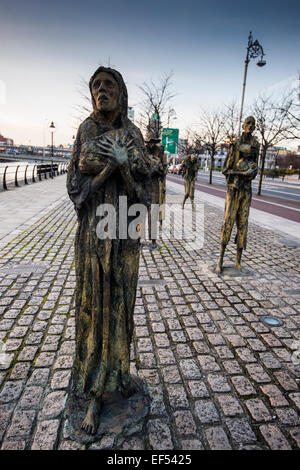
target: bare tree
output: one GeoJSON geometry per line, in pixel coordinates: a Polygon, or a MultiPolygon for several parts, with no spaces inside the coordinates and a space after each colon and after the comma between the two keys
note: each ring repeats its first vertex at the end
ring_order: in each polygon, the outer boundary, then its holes
{"type": "Polygon", "coordinates": [[[80,122],[81,122],[85,119],[91,114],[92,110],[91,96],[90,95],[89,84],[87,80],[80,75],[80,80],[77,88],[77,92],[80,98],[79,103],[73,106],[74,112],[74,117],[75,123],[74,128],[77,129],[80,122]]]}
{"type": "Polygon", "coordinates": [[[224,129],[224,136],[228,144],[230,144],[235,141],[238,136],[239,111],[236,100],[231,102],[230,104],[225,104],[222,111],[224,124],[223,131],[224,129]]]}
{"type": "Polygon", "coordinates": [[[299,123],[292,114],[293,106],[293,100],[290,92],[281,95],[279,98],[275,98],[270,95],[260,95],[255,101],[252,107],[252,113],[256,120],[256,128],[260,137],[261,145],[260,171],[258,189],[257,195],[261,195],[261,188],[267,150],[271,147],[275,146],[284,141],[289,140],[294,140],[299,132],[299,123]]]}
{"type": "Polygon", "coordinates": [[[221,110],[217,110],[210,111],[202,111],[199,122],[198,127],[198,136],[202,144],[203,148],[207,150],[210,156],[210,165],[209,184],[212,184],[212,172],[214,167],[214,163],[216,151],[220,145],[224,142],[225,135],[224,130],[224,116],[221,110]]]}
{"type": "Polygon", "coordinates": [[[186,139],[187,143],[184,149],[184,154],[186,155],[195,154],[197,155],[203,152],[203,145],[202,138],[197,131],[191,127],[187,127],[185,130],[186,139]]]}
{"type": "Polygon", "coordinates": [[[158,79],[158,83],[151,80],[138,87],[141,91],[143,95],[143,100],[140,104],[142,111],[138,123],[143,131],[151,131],[153,136],[160,138],[162,129],[165,125],[164,120],[167,113],[167,107],[172,99],[176,94],[172,89],[172,81],[173,73],[172,71],[167,74],[165,74],[158,79]]]}

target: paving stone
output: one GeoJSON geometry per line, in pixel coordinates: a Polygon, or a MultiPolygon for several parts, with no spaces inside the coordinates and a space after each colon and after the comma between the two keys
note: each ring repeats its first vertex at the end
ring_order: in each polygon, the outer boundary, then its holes
{"type": "Polygon", "coordinates": [[[294,428],[289,431],[290,434],[293,440],[293,443],[296,443],[299,449],[300,447],[300,430],[299,426],[296,428],[294,428]]]}
{"type": "Polygon", "coordinates": [[[26,379],[27,375],[28,376],[31,365],[30,362],[21,362],[15,364],[10,375],[10,379],[15,380],[22,379],[26,379]]]}
{"type": "Polygon", "coordinates": [[[259,383],[270,382],[271,380],[270,376],[266,373],[262,366],[258,364],[249,364],[245,366],[249,374],[253,380],[259,383]]]}
{"type": "Polygon", "coordinates": [[[33,410],[24,410],[17,409],[13,415],[11,423],[8,429],[6,437],[9,438],[13,437],[28,438],[31,436],[31,432],[33,427],[33,423],[35,418],[36,412],[33,410]]]}
{"type": "Polygon", "coordinates": [[[276,407],[284,406],[288,406],[289,404],[288,402],[280,391],[276,385],[266,384],[268,385],[261,386],[261,389],[265,395],[267,395],[268,398],[270,402],[271,406],[276,407]]]}
{"type": "Polygon", "coordinates": [[[261,362],[269,369],[277,369],[281,368],[281,363],[271,352],[267,352],[265,353],[261,353],[259,354],[261,362]]]}
{"type": "Polygon", "coordinates": [[[276,413],[281,423],[288,426],[299,426],[300,424],[300,419],[298,414],[295,410],[288,408],[283,408],[285,409],[278,408],[277,410],[276,408],[276,413]]]}
{"type": "Polygon", "coordinates": [[[54,364],[54,369],[67,369],[72,367],[73,363],[73,357],[70,355],[62,355],[57,358],[54,364]]]}
{"type": "Polygon", "coordinates": [[[10,422],[13,411],[13,406],[10,404],[0,404],[0,441],[2,441],[3,436],[10,422]]]}
{"type": "Polygon", "coordinates": [[[185,391],[183,386],[181,385],[171,385],[171,384],[166,387],[167,389],[168,394],[171,407],[176,409],[177,408],[189,408],[189,403],[186,392],[185,391]]]}
{"type": "Polygon", "coordinates": [[[242,445],[255,442],[257,440],[256,436],[249,423],[244,419],[226,419],[226,423],[232,438],[237,444],[242,445]]]}
{"type": "Polygon", "coordinates": [[[253,419],[260,422],[263,421],[270,421],[272,418],[268,410],[264,404],[263,401],[257,398],[253,398],[255,399],[250,399],[245,402],[246,405],[253,419]]]}
{"type": "Polygon", "coordinates": [[[198,439],[182,439],[180,442],[180,446],[182,450],[188,451],[195,450],[203,450],[204,448],[202,442],[198,439]]]}
{"type": "Polygon", "coordinates": [[[59,420],[49,420],[40,422],[39,421],[31,449],[34,450],[51,450],[54,448],[57,437],[57,433],[60,422],[59,420]]]}
{"type": "Polygon", "coordinates": [[[38,409],[41,399],[43,392],[43,388],[40,386],[27,386],[25,389],[18,406],[23,410],[32,409],[38,409]]]}
{"type": "Polygon", "coordinates": [[[192,396],[195,398],[204,398],[209,397],[209,393],[206,386],[204,382],[205,381],[190,381],[188,382],[188,386],[192,396]]]}
{"type": "Polygon", "coordinates": [[[200,364],[200,370],[204,371],[202,372],[213,371],[219,371],[220,369],[219,365],[218,365],[213,356],[207,355],[198,355],[197,358],[200,364]]]}
{"type": "Polygon", "coordinates": [[[170,430],[168,424],[159,420],[150,420],[148,423],[149,442],[151,450],[171,450],[174,448],[172,442],[170,430]]]}
{"type": "Polygon", "coordinates": [[[231,388],[229,384],[225,378],[220,374],[208,374],[207,379],[210,386],[214,392],[227,392],[231,390],[231,388]]]}
{"type": "Polygon", "coordinates": [[[0,400],[2,403],[6,403],[17,400],[20,396],[24,387],[24,381],[18,381],[14,382],[12,381],[7,381],[4,386],[0,394],[0,400]]]}
{"type": "Polygon", "coordinates": [[[198,418],[202,424],[218,422],[219,418],[217,410],[215,406],[212,401],[206,400],[195,401],[195,408],[196,414],[198,418]]]}
{"type": "Polygon", "coordinates": [[[212,428],[207,428],[205,431],[205,435],[209,445],[210,449],[215,450],[231,450],[231,447],[225,432],[223,428],[221,427],[210,427],[212,428]]]}
{"type": "Polygon", "coordinates": [[[175,357],[172,351],[167,349],[162,349],[158,348],[157,350],[160,364],[164,365],[169,364],[173,364],[176,362],[175,357]]]}
{"type": "Polygon", "coordinates": [[[281,432],[278,426],[274,424],[270,424],[268,425],[262,425],[259,429],[270,448],[270,449],[275,450],[291,450],[291,446],[289,444],[287,440],[281,432]]]}
{"type": "Polygon", "coordinates": [[[277,379],[282,387],[287,391],[296,391],[298,390],[298,386],[294,379],[292,378],[288,372],[289,371],[281,370],[279,371],[274,372],[274,375],[277,379]]]}
{"type": "Polygon", "coordinates": [[[37,369],[33,371],[27,383],[29,385],[38,385],[45,386],[47,383],[48,377],[50,373],[50,370],[48,369],[37,369]]]}
{"type": "Polygon", "coordinates": [[[199,367],[199,366],[196,361],[197,360],[190,359],[180,360],[180,367],[185,378],[190,379],[197,379],[201,378],[201,373],[199,367]]]}
{"type": "Polygon", "coordinates": [[[43,352],[39,354],[35,364],[36,367],[47,367],[51,366],[54,361],[55,357],[55,353],[45,352],[43,352]]]}
{"type": "Polygon", "coordinates": [[[236,360],[226,360],[228,361],[223,361],[223,363],[222,363],[227,373],[232,374],[239,374],[243,372],[240,366],[236,360]]]}
{"type": "Polygon", "coordinates": [[[34,358],[38,349],[38,346],[25,346],[18,357],[18,360],[21,361],[32,361],[34,358]]]}
{"type": "Polygon", "coordinates": [[[257,362],[257,361],[254,355],[251,350],[248,349],[250,348],[236,348],[236,352],[238,355],[241,361],[248,363],[257,362]]]}
{"type": "Polygon", "coordinates": [[[190,435],[195,434],[197,430],[196,425],[191,412],[186,410],[184,411],[176,411],[174,414],[176,428],[178,435],[190,435]]]}
{"type": "Polygon", "coordinates": [[[174,366],[170,366],[161,368],[161,371],[163,375],[164,379],[166,383],[180,383],[182,382],[181,377],[179,373],[179,371],[176,365],[174,366]]]}
{"type": "Polygon", "coordinates": [[[65,400],[66,394],[64,391],[54,391],[56,392],[52,392],[47,395],[44,401],[42,410],[41,414],[44,419],[49,419],[58,417],[62,412],[64,408],[65,404],[65,400]]]}
{"type": "Polygon", "coordinates": [[[225,416],[236,416],[240,415],[244,413],[242,408],[238,400],[234,397],[231,395],[227,394],[225,395],[218,395],[217,397],[217,401],[218,401],[225,416]]]}
{"type": "Polygon", "coordinates": [[[232,382],[239,395],[243,396],[247,396],[251,395],[256,394],[256,392],[254,388],[246,377],[242,376],[235,376],[231,378],[232,382]]]}
{"type": "Polygon", "coordinates": [[[295,403],[296,407],[300,410],[300,393],[290,393],[289,396],[291,400],[295,403]]]}
{"type": "Polygon", "coordinates": [[[5,343],[6,352],[15,351],[19,348],[22,343],[22,339],[9,339],[11,340],[7,340],[5,343]]]}
{"type": "Polygon", "coordinates": [[[7,451],[16,450],[24,450],[26,442],[22,440],[18,441],[4,441],[2,445],[1,450],[9,450],[7,451]]]}

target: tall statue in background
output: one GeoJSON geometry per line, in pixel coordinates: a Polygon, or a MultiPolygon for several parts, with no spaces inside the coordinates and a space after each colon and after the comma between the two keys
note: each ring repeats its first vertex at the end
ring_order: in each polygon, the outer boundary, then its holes
{"type": "Polygon", "coordinates": [[[168,172],[168,168],[167,155],[163,150],[160,155],[161,157],[163,172],[162,176],[159,179],[159,204],[161,208],[159,215],[160,229],[162,229],[162,225],[165,213],[164,206],[166,202],[166,176],[168,172]]]}
{"type": "Polygon", "coordinates": [[[192,205],[193,210],[194,208],[194,201],[195,183],[197,179],[198,173],[198,160],[197,156],[193,154],[185,157],[182,162],[183,172],[183,176],[185,180],[185,195],[183,200],[182,207],[183,209],[187,199],[190,198],[192,205]]]}
{"type": "Polygon", "coordinates": [[[223,269],[223,259],[226,247],[229,242],[234,223],[237,225],[237,232],[235,240],[237,247],[235,266],[236,270],[241,270],[241,259],[243,249],[246,249],[249,212],[251,203],[252,193],[252,181],[256,176],[258,172],[259,144],[257,140],[252,134],[255,129],[255,121],[254,117],[250,116],[245,119],[243,126],[243,133],[230,147],[222,172],[225,175],[227,184],[227,191],[225,203],[225,213],[221,233],[220,254],[215,273],[220,274],[223,269]]]}
{"type": "Polygon", "coordinates": [[[152,242],[152,249],[156,248],[157,224],[161,217],[161,211],[158,211],[158,205],[160,205],[163,196],[161,186],[165,178],[165,170],[163,162],[164,154],[164,147],[160,143],[160,139],[152,135],[150,131],[149,131],[147,136],[146,145],[148,160],[150,166],[151,182],[151,189],[152,197],[151,202],[154,206],[148,210],[148,224],[149,238],[152,242]]]}
{"type": "Polygon", "coordinates": [[[150,204],[150,196],[145,188],[150,175],[143,138],[140,131],[127,117],[127,90],[121,74],[115,70],[100,66],[91,78],[89,84],[93,108],[93,112],[79,127],[68,172],[67,187],[69,195],[74,204],[78,218],[78,225],[75,242],[76,294],[75,322],[76,326],[76,348],[72,379],[72,395],[80,397],[85,396],[88,400],[88,406],[81,428],[88,434],[96,434],[104,394],[119,392],[126,398],[136,392],[136,380],[130,376],[130,347],[133,331],[133,317],[138,277],[140,246],[139,238],[129,238],[127,233],[128,225],[135,218],[129,216],[126,209],[121,209],[119,197],[127,200],[127,206],[138,203],[150,204]],[[113,209],[115,216],[110,231],[105,232],[106,222],[101,224],[105,215],[104,207],[113,209]]]}

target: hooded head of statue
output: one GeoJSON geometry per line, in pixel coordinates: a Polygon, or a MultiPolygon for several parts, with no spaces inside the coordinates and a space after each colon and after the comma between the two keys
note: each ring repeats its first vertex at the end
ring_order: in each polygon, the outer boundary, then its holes
{"type": "Polygon", "coordinates": [[[89,82],[89,86],[91,94],[93,109],[93,113],[95,117],[111,113],[116,117],[120,117],[122,124],[126,118],[127,120],[128,98],[127,89],[121,74],[117,71],[108,67],[100,66],[94,73],[89,82]]]}

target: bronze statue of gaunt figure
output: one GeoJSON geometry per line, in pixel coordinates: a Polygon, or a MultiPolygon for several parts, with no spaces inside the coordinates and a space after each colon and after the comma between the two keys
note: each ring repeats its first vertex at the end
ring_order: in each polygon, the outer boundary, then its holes
{"type": "Polygon", "coordinates": [[[255,121],[254,117],[250,116],[245,119],[243,126],[244,133],[235,141],[231,145],[222,172],[225,175],[227,184],[227,191],[225,203],[225,213],[221,233],[220,253],[215,273],[220,274],[223,269],[223,259],[226,246],[229,242],[234,223],[237,225],[237,232],[235,240],[237,247],[235,269],[241,270],[241,259],[243,249],[246,249],[249,212],[250,208],[252,195],[252,181],[256,176],[258,172],[259,144],[257,140],[252,134],[255,129],[255,121]]]}
{"type": "Polygon", "coordinates": [[[189,155],[184,158],[182,162],[183,172],[183,176],[185,180],[185,195],[183,200],[182,207],[183,209],[187,199],[190,198],[193,210],[194,208],[194,201],[195,183],[197,179],[198,173],[198,160],[197,156],[193,154],[194,155],[189,155]]]}
{"type": "MultiPolygon", "coordinates": [[[[151,192],[152,196],[151,201],[158,209],[158,206],[164,203],[164,199],[165,193],[163,193],[163,184],[165,179],[164,148],[161,144],[161,140],[155,136],[149,131],[146,140],[146,148],[148,160],[150,166],[151,180],[151,192]]],[[[151,210],[148,211],[148,225],[149,239],[151,239],[153,249],[157,247],[156,240],[157,223],[162,221],[162,215],[163,207],[161,211],[154,210],[151,214],[151,210]]]]}
{"type": "Polygon", "coordinates": [[[76,326],[76,350],[72,376],[72,393],[85,395],[89,400],[89,406],[81,427],[89,434],[96,433],[98,424],[102,398],[105,393],[121,392],[125,398],[136,391],[130,375],[130,346],[133,330],[133,317],[138,277],[140,246],[140,239],[120,237],[119,219],[125,221],[126,228],[133,218],[124,213],[119,214],[119,196],[126,196],[128,206],[137,203],[150,204],[151,200],[145,188],[145,182],[149,180],[149,166],[145,152],[144,142],[140,130],[127,118],[127,90],[121,74],[115,70],[100,66],[91,78],[89,84],[93,108],[92,114],[79,126],[69,167],[67,182],[68,193],[75,206],[78,218],[78,225],[75,242],[76,294],[75,322],[76,326]],[[100,218],[97,211],[104,204],[110,204],[114,208],[116,215],[116,237],[98,237],[97,228],[100,218]]]}

